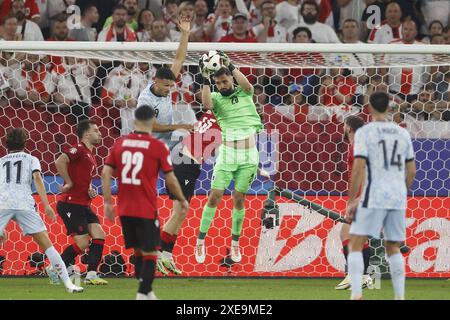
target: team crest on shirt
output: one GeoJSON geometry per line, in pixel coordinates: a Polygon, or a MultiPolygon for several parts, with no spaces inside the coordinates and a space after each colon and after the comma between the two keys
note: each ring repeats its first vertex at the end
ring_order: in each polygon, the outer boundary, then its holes
{"type": "Polygon", "coordinates": [[[69,152],[72,154],[76,154],[77,152],[77,148],[73,147],[74,148],[71,148],[69,152]]]}

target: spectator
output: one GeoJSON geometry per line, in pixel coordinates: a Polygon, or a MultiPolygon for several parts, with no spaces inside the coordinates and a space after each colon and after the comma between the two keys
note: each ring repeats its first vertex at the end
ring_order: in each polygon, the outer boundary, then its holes
{"type": "Polygon", "coordinates": [[[261,109],[265,107],[269,100],[267,96],[264,91],[264,88],[260,85],[255,85],[254,88],[254,92],[253,99],[256,106],[261,109]]]}
{"type": "MultiPolygon", "coordinates": [[[[429,68],[423,65],[425,61],[433,60],[431,56],[418,54],[406,55],[400,55],[390,54],[385,56],[385,62],[388,64],[397,64],[406,59],[410,62],[411,66],[399,67],[390,67],[388,75],[391,93],[395,94],[404,101],[410,102],[416,99],[418,94],[428,80],[428,70],[429,68]]],[[[393,44],[400,44],[402,43],[406,45],[419,44],[422,42],[416,41],[417,33],[417,28],[415,22],[409,19],[402,24],[402,39],[400,40],[392,41],[393,44]]],[[[382,70],[381,73],[386,75],[386,70],[382,70]]]]}
{"type": "Polygon", "coordinates": [[[248,19],[246,15],[242,13],[236,13],[232,19],[232,33],[225,36],[221,38],[219,42],[237,42],[244,43],[253,42],[257,42],[256,38],[248,32],[248,19]]]}
{"type": "Polygon", "coordinates": [[[212,42],[216,42],[225,36],[231,33],[232,15],[236,7],[235,0],[219,0],[216,6],[216,10],[214,14],[208,17],[208,27],[206,32],[208,36],[212,42]]]}
{"type": "Polygon", "coordinates": [[[163,5],[164,0],[138,0],[138,6],[139,10],[150,10],[154,13],[155,19],[162,19],[162,11],[161,9],[163,5]]]}
{"type": "Polygon", "coordinates": [[[74,28],[70,30],[69,36],[77,41],[97,41],[97,30],[92,26],[97,24],[99,20],[99,13],[97,7],[93,5],[88,5],[83,8],[81,19],[81,28],[77,29],[74,28]]]}
{"type": "Polygon", "coordinates": [[[446,44],[450,44],[450,24],[449,26],[445,27],[442,34],[443,34],[444,39],[445,43],[446,44]]]}
{"type": "Polygon", "coordinates": [[[258,42],[277,43],[281,43],[286,42],[287,38],[287,31],[284,27],[280,25],[276,19],[276,8],[274,3],[270,0],[266,0],[261,3],[260,7],[262,12],[263,18],[263,22],[256,26],[251,29],[257,38],[258,42]]]}
{"type": "MultiPolygon", "coordinates": [[[[36,23],[37,24],[41,23],[40,22],[41,17],[39,8],[36,0],[24,0],[24,3],[26,15],[26,19],[30,20],[36,23]]],[[[0,1],[0,20],[7,16],[11,13],[13,5],[14,0],[2,0],[4,1],[0,1]]]]}
{"type": "Polygon", "coordinates": [[[42,33],[38,25],[34,22],[26,18],[26,10],[24,0],[13,0],[12,5],[12,13],[17,17],[18,27],[17,32],[21,35],[21,39],[25,41],[44,41],[42,33]]]}
{"type": "Polygon", "coordinates": [[[292,84],[289,88],[289,94],[285,100],[285,104],[293,106],[294,119],[296,123],[303,123],[307,121],[307,117],[309,112],[309,106],[306,102],[306,98],[303,92],[303,87],[296,84],[292,84]]]}
{"type": "MultiPolygon", "coordinates": [[[[288,38],[293,34],[293,30],[301,26],[306,27],[311,31],[313,40],[318,43],[340,43],[339,39],[336,34],[334,30],[329,26],[325,24],[318,22],[319,12],[319,7],[317,3],[313,0],[307,0],[302,3],[300,9],[300,13],[303,19],[303,21],[298,24],[291,27],[288,31],[288,38]]],[[[289,38],[290,42],[293,38],[289,38]]]]}
{"type": "Polygon", "coordinates": [[[59,14],[61,15],[57,15],[53,20],[55,21],[53,23],[51,37],[46,41],[74,41],[74,39],[70,38],[69,35],[69,30],[67,24],[66,16],[63,14],[59,14]]]}
{"type": "Polygon", "coordinates": [[[207,26],[208,8],[206,0],[196,0],[194,4],[194,17],[193,24],[191,28],[191,32],[190,41],[193,42],[208,42],[209,40],[207,33],[207,26]]]}
{"type": "Polygon", "coordinates": [[[298,13],[300,8],[298,4],[300,0],[286,0],[281,2],[276,5],[276,19],[284,28],[288,29],[295,25],[299,24],[299,17],[298,13]]]}
{"type": "Polygon", "coordinates": [[[390,2],[386,7],[385,15],[386,19],[379,28],[372,29],[369,35],[368,41],[369,43],[384,44],[390,43],[392,41],[397,40],[401,38],[402,28],[401,20],[402,18],[402,12],[400,6],[394,2],[390,2]]]}
{"type": "Polygon", "coordinates": [[[446,26],[450,24],[450,1],[446,0],[432,0],[434,1],[426,0],[420,0],[421,6],[420,10],[424,18],[425,23],[422,29],[423,33],[426,33],[425,27],[430,25],[433,20],[439,20],[442,24],[442,25],[446,26]]]}
{"type": "MultiPolygon", "coordinates": [[[[336,7],[337,7],[331,15],[336,17],[336,21],[334,21],[334,25],[336,30],[341,30],[343,27],[346,20],[355,20],[359,24],[364,11],[364,7],[361,0],[336,0],[336,7]]],[[[360,29],[360,26],[357,27],[360,29]]]]}
{"type": "Polygon", "coordinates": [[[39,55],[33,54],[27,54],[27,55],[22,64],[17,64],[9,70],[7,76],[14,98],[27,105],[32,105],[46,103],[49,101],[52,86],[51,81],[51,75],[47,72],[45,64],[42,61],[44,60],[39,55]]]}
{"type": "Polygon", "coordinates": [[[191,23],[192,26],[193,22],[195,14],[194,11],[194,6],[191,2],[187,1],[183,1],[178,7],[178,11],[177,24],[174,29],[169,29],[169,38],[170,38],[172,42],[179,42],[180,36],[181,36],[178,25],[178,19],[182,16],[186,17],[186,18],[190,19],[191,23]]]}
{"type": "Polygon", "coordinates": [[[374,16],[374,12],[379,12],[381,16],[378,21],[380,22],[385,20],[385,13],[386,3],[382,0],[364,0],[366,6],[362,13],[361,20],[361,38],[360,36],[361,41],[366,41],[369,33],[373,28],[372,24],[368,26],[368,23],[377,23],[377,20],[373,20],[374,16]],[[375,7],[377,7],[379,11],[375,11],[375,7]]]}
{"type": "MultiPolygon", "coordinates": [[[[250,27],[253,27],[258,25],[263,22],[262,21],[263,16],[261,8],[261,4],[266,0],[252,0],[250,4],[249,12],[248,14],[250,27]]],[[[246,12],[240,11],[241,12],[245,13],[246,12]]]]}
{"type": "Polygon", "coordinates": [[[127,9],[122,5],[118,5],[113,9],[112,19],[114,20],[110,26],[105,28],[99,33],[97,41],[104,41],[108,42],[112,41],[123,42],[133,42],[137,41],[136,35],[132,29],[126,25],[127,17],[127,9]]]}
{"type": "Polygon", "coordinates": [[[435,35],[431,36],[430,44],[437,45],[443,45],[445,44],[445,40],[443,34],[433,34],[435,35]]]}
{"type": "Polygon", "coordinates": [[[15,15],[9,15],[4,18],[3,21],[2,29],[1,40],[12,41],[20,41],[22,40],[22,36],[19,32],[18,34],[17,31],[18,21],[15,15]]]}
{"type": "MultiPolygon", "coordinates": [[[[395,2],[400,6],[402,14],[402,21],[411,20],[413,20],[418,28],[418,31],[421,30],[421,27],[424,22],[423,16],[419,13],[418,2],[422,0],[392,0],[395,2]]],[[[429,24],[425,23],[425,28],[427,28],[429,24]]]]}
{"type": "Polygon", "coordinates": [[[439,110],[438,102],[435,98],[435,92],[433,84],[429,84],[418,94],[417,100],[413,102],[411,106],[411,110],[410,114],[417,120],[425,121],[428,120],[438,121],[441,120],[441,110],[439,110]]]}
{"type": "Polygon", "coordinates": [[[119,108],[121,121],[121,135],[125,135],[131,132],[134,126],[133,114],[137,104],[137,99],[140,93],[147,85],[150,78],[150,74],[143,64],[137,65],[134,63],[125,62],[124,64],[112,69],[107,78],[102,93],[102,97],[105,106],[119,108]]]}
{"type": "MultiPolygon", "coordinates": [[[[366,90],[366,86],[369,76],[373,75],[376,71],[372,68],[368,69],[364,66],[374,66],[375,63],[373,55],[369,53],[354,53],[352,54],[342,54],[337,56],[338,62],[344,62],[353,67],[349,71],[354,78],[356,79],[357,83],[355,94],[355,103],[361,107],[364,105],[364,95],[366,90]]],[[[359,39],[359,25],[357,21],[352,19],[348,19],[344,21],[342,29],[342,42],[350,44],[362,43],[359,39]]]]}
{"type": "Polygon", "coordinates": [[[139,42],[146,42],[150,41],[151,37],[151,28],[152,24],[155,19],[154,15],[152,11],[147,9],[143,9],[139,14],[138,19],[138,28],[137,37],[139,42]]]}
{"type": "MultiPolygon", "coordinates": [[[[126,22],[127,26],[133,30],[133,31],[137,31],[138,29],[138,25],[137,16],[139,12],[138,11],[137,0],[123,0],[122,4],[125,8],[127,12],[126,22]]],[[[106,20],[103,27],[104,29],[110,26],[113,21],[113,17],[111,16],[106,19],[106,20]]]]}
{"type": "Polygon", "coordinates": [[[343,72],[343,70],[339,70],[338,76],[333,77],[326,75],[322,77],[322,85],[319,91],[320,103],[325,106],[351,106],[356,90],[356,83],[353,77],[347,73],[343,72]]]}
{"type": "Polygon", "coordinates": [[[151,36],[150,41],[155,42],[169,42],[171,41],[169,37],[167,36],[168,32],[166,25],[166,23],[162,20],[154,20],[151,26],[151,36]]]}
{"type": "Polygon", "coordinates": [[[162,12],[163,12],[164,20],[167,26],[167,28],[170,33],[170,30],[174,30],[177,26],[178,16],[179,18],[178,1],[176,0],[167,0],[164,2],[164,6],[162,12]]]}
{"type": "Polygon", "coordinates": [[[52,101],[56,104],[64,108],[69,108],[72,115],[76,117],[76,122],[89,117],[89,110],[91,102],[91,92],[90,88],[93,82],[94,69],[92,65],[89,64],[87,60],[70,57],[64,57],[61,65],[53,69],[52,74],[52,82],[54,87],[51,89],[52,101]]]}
{"type": "Polygon", "coordinates": [[[435,35],[442,35],[442,34],[444,27],[442,23],[438,20],[435,20],[431,22],[428,29],[428,36],[424,37],[421,41],[424,43],[431,43],[431,38],[435,35]]]}

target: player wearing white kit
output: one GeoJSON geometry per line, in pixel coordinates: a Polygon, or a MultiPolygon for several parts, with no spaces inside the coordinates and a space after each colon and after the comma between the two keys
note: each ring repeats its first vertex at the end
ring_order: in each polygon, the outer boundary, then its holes
{"type": "Polygon", "coordinates": [[[355,134],[354,143],[354,162],[352,172],[347,210],[347,217],[352,223],[350,230],[350,253],[348,257],[348,268],[351,284],[351,299],[362,299],[362,279],[364,268],[362,250],[369,236],[379,239],[383,229],[386,252],[393,284],[395,299],[401,300],[405,298],[405,269],[404,260],[400,250],[401,242],[405,240],[406,226],[405,212],[407,205],[407,192],[413,182],[416,171],[413,146],[409,133],[395,123],[387,121],[387,112],[389,104],[389,95],[383,92],[374,92],[369,99],[370,112],[374,121],[359,129],[355,134]],[[359,200],[358,193],[364,181],[364,192],[359,200]]]}
{"type": "Polygon", "coordinates": [[[62,279],[67,290],[70,293],[82,292],[83,288],[74,285],[69,278],[65,264],[49,239],[46,227],[42,219],[36,211],[36,204],[32,195],[31,183],[34,182],[37,191],[45,207],[45,212],[52,222],[56,221],[56,216],[48,201],[45,188],[41,174],[41,168],[38,158],[24,152],[24,149],[28,135],[25,129],[21,128],[15,128],[8,132],[6,139],[6,145],[9,153],[0,159],[0,234],[1,236],[10,220],[15,220],[19,225],[24,235],[31,235],[33,239],[45,253],[49,260],[54,270],[56,270],[62,279]]]}

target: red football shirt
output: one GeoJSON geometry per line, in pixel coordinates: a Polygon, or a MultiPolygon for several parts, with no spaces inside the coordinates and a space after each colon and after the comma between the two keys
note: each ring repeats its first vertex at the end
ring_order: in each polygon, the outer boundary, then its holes
{"type": "MultiPolygon", "coordinates": [[[[39,7],[36,2],[35,0],[25,0],[24,7],[25,5],[25,14],[27,19],[32,19],[32,18],[40,16],[40,12],[39,7]]],[[[8,15],[12,10],[12,6],[13,0],[4,0],[0,8],[0,19],[2,19],[8,15]]]]}
{"type": "Polygon", "coordinates": [[[201,163],[210,157],[211,157],[215,150],[221,143],[221,130],[214,116],[211,111],[208,111],[203,114],[198,123],[194,132],[184,138],[182,142],[186,147],[188,151],[198,163],[201,163]]]}
{"type": "Polygon", "coordinates": [[[95,157],[90,150],[86,147],[84,143],[81,142],[68,148],[63,152],[69,157],[70,161],[68,167],[68,172],[74,186],[66,193],[60,194],[58,200],[69,203],[87,206],[90,204],[91,200],[88,193],[96,167],[96,162],[95,157]]]}
{"type": "Polygon", "coordinates": [[[105,164],[110,166],[115,169],[118,179],[118,211],[120,216],[136,217],[150,219],[157,219],[157,182],[160,169],[165,173],[169,172],[173,170],[170,158],[170,153],[168,147],[161,141],[146,133],[134,132],[117,140],[113,146],[105,164]]]}
{"type": "Polygon", "coordinates": [[[228,42],[247,43],[255,43],[257,42],[256,38],[248,34],[247,35],[244,39],[239,39],[234,36],[234,34],[230,34],[223,37],[218,41],[221,42],[228,42]]]}

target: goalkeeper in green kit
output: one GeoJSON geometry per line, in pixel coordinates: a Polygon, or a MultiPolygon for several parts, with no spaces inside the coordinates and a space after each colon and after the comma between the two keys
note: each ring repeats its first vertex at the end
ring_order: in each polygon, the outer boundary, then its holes
{"type": "Polygon", "coordinates": [[[245,215],[244,203],[246,194],[256,176],[259,162],[259,156],[256,144],[256,134],[262,130],[263,126],[255,105],[253,101],[253,87],[247,79],[231,62],[227,55],[219,51],[224,67],[215,72],[213,76],[218,92],[211,92],[210,85],[210,71],[203,66],[203,59],[200,59],[199,66],[203,76],[202,101],[205,108],[212,111],[222,131],[222,141],[214,168],[210,194],[206,205],[203,209],[199,233],[195,250],[195,255],[197,263],[204,263],[206,256],[206,250],[204,240],[225,190],[234,179],[235,186],[232,196],[233,201],[231,255],[232,261],[237,263],[241,261],[239,242],[245,215]],[[239,86],[234,86],[234,78],[239,86]]]}

